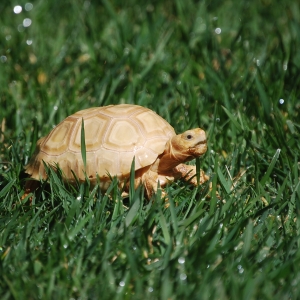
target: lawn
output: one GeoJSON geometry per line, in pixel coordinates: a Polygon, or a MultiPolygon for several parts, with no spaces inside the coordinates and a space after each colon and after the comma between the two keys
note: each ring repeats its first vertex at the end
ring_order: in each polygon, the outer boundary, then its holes
{"type": "Polygon", "coordinates": [[[162,1],[112,0],[94,1],[26,0],[0,2],[0,294],[2,299],[297,299],[300,293],[300,74],[300,4],[296,1],[255,0],[251,1],[198,1],[186,0],[162,1]],[[208,137],[208,151],[200,160],[200,166],[210,177],[210,183],[194,188],[183,182],[175,182],[167,187],[169,207],[158,193],[150,202],[145,199],[141,187],[124,200],[114,180],[108,194],[101,193],[98,188],[90,189],[88,181],[73,187],[63,183],[59,173],[50,172],[49,178],[33,196],[31,206],[28,198],[22,201],[26,176],[24,168],[34,150],[37,139],[45,135],[68,115],[85,108],[120,103],[138,104],[152,109],[168,121],[178,133],[197,126],[205,129],[208,137]]]}

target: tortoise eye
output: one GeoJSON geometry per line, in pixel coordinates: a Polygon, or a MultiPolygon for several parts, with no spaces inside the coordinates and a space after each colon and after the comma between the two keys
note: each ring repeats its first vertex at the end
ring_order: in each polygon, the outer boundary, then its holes
{"type": "Polygon", "coordinates": [[[187,140],[192,140],[193,138],[193,134],[189,132],[185,132],[187,133],[183,134],[183,138],[187,140]]]}

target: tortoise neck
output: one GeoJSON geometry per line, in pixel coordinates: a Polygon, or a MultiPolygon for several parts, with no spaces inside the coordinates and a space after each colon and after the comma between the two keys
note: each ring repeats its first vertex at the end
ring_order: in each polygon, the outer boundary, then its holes
{"type": "Polygon", "coordinates": [[[172,138],[171,140],[167,142],[165,149],[160,158],[159,164],[158,167],[158,172],[161,173],[172,170],[175,167],[181,163],[183,163],[191,159],[190,156],[176,150],[172,145],[172,138]]]}

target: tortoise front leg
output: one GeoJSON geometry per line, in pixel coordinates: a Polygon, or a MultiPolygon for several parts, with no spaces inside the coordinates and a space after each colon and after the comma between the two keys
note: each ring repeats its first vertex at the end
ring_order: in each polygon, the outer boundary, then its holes
{"type": "Polygon", "coordinates": [[[150,200],[155,193],[156,195],[158,188],[158,181],[160,184],[161,194],[162,198],[165,198],[167,196],[166,193],[163,188],[164,187],[166,183],[165,184],[166,179],[164,177],[160,176],[155,172],[149,169],[146,173],[144,173],[142,177],[142,181],[145,187],[147,199],[150,200]]]}
{"type": "MultiPolygon", "coordinates": [[[[179,164],[179,165],[174,168],[173,167],[174,176],[179,179],[180,178],[185,179],[183,180],[188,181],[195,186],[197,186],[196,167],[196,166],[189,165],[183,164],[179,164]]],[[[209,176],[206,175],[203,170],[200,170],[200,182],[198,183],[202,184],[207,181],[209,180],[209,176]]]]}

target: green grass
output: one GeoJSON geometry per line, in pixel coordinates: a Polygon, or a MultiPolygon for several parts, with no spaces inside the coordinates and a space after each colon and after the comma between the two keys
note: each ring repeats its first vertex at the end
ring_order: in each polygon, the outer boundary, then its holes
{"type": "Polygon", "coordinates": [[[297,299],[300,294],[300,179],[300,115],[300,4],[296,1],[225,1],[119,1],[32,1],[33,8],[27,11],[26,0],[8,4],[5,0],[0,2],[0,123],[0,291],[1,299],[281,299],[297,299]],[[130,193],[130,198],[123,203],[115,181],[110,188],[111,199],[96,189],[90,191],[88,183],[72,187],[63,184],[59,173],[50,172],[48,182],[36,193],[31,206],[21,200],[25,178],[23,170],[33,151],[37,139],[45,135],[64,118],[80,109],[118,103],[135,103],[153,109],[172,124],[177,132],[199,126],[207,130],[209,151],[201,160],[201,166],[211,177],[211,191],[205,186],[194,189],[178,181],[167,188],[170,205],[168,209],[158,195],[153,203],[145,201],[142,188],[130,193]],[[23,10],[20,14],[13,14],[13,6],[22,4],[23,10]],[[29,27],[22,26],[25,17],[33,21],[29,27]]]}

